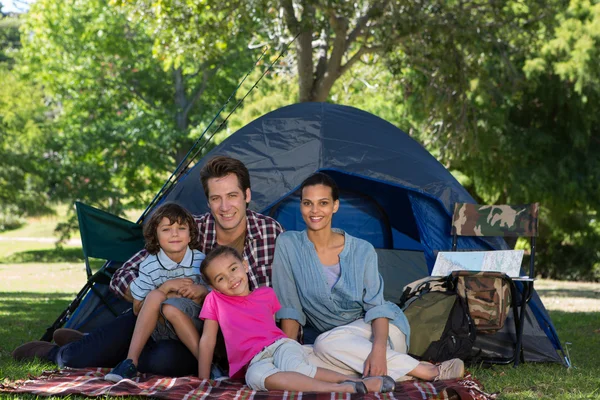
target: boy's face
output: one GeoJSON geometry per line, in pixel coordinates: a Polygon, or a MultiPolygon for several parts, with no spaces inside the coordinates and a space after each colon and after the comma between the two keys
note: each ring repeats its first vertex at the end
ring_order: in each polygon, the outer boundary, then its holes
{"type": "Polygon", "coordinates": [[[249,202],[251,194],[249,188],[244,192],[239,186],[238,177],[232,173],[222,177],[216,178],[212,178],[207,181],[208,191],[208,204],[219,228],[225,231],[236,231],[236,229],[242,231],[246,228],[245,222],[247,202],[249,202]]]}
{"type": "Polygon", "coordinates": [[[177,222],[171,224],[167,217],[163,217],[163,218],[158,225],[157,230],[158,241],[161,248],[172,260],[178,261],[179,257],[183,258],[190,242],[190,232],[187,224],[180,224],[177,222]]]}
{"type": "Polygon", "coordinates": [[[226,295],[233,296],[245,296],[249,294],[249,288],[247,272],[249,267],[245,261],[241,261],[232,255],[228,254],[224,254],[212,260],[204,272],[211,286],[216,290],[226,295]]]}

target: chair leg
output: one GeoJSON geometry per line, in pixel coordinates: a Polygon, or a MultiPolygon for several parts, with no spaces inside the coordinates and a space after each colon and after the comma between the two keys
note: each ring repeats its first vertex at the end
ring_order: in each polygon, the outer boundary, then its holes
{"type": "Polygon", "coordinates": [[[72,301],[69,305],[60,315],[51,326],[46,329],[46,331],[40,340],[49,342],[52,341],[52,337],[55,330],[63,326],[65,322],[71,314],[79,305],[92,286],[92,282],[88,281],[72,301]]]}
{"type": "Polygon", "coordinates": [[[520,354],[518,350],[518,339],[521,325],[519,311],[518,313],[517,290],[514,281],[510,280],[510,285],[511,297],[513,300],[512,308],[513,310],[513,317],[515,333],[515,341],[513,351],[513,358],[508,362],[514,362],[518,358],[520,354]]]}
{"type": "Polygon", "coordinates": [[[519,325],[517,335],[516,353],[514,367],[518,366],[520,362],[524,362],[524,355],[522,343],[522,339],[524,327],[526,310],[533,284],[532,282],[523,282],[523,293],[521,297],[521,308],[519,318],[519,325]]]}

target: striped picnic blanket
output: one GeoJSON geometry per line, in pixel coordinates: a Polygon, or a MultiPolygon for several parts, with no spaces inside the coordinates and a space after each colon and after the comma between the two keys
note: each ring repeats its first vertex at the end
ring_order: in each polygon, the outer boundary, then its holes
{"type": "Polygon", "coordinates": [[[146,374],[142,374],[133,380],[124,380],[115,384],[106,381],[102,378],[110,369],[104,368],[67,369],[44,372],[40,377],[5,385],[0,384],[0,393],[26,393],[42,396],[65,396],[70,395],[99,396],[145,396],[162,399],[206,399],[215,398],[237,400],[279,400],[338,400],[354,398],[360,398],[376,400],[396,400],[453,399],[484,400],[495,399],[495,395],[486,394],[479,383],[469,375],[462,379],[433,382],[426,382],[415,380],[398,383],[395,392],[386,394],[372,393],[365,395],[350,395],[339,393],[309,393],[281,391],[258,392],[250,389],[240,381],[217,381],[201,380],[193,376],[174,378],[146,374]]]}

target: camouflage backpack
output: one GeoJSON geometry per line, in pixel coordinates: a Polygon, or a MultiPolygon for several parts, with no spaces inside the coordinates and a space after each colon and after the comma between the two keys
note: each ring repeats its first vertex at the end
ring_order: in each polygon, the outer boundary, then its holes
{"type": "Polygon", "coordinates": [[[511,287],[513,283],[504,273],[497,272],[454,271],[451,276],[456,280],[457,290],[458,294],[466,301],[470,314],[478,333],[487,334],[495,333],[503,327],[511,307],[513,291],[511,287]]]}
{"type": "Polygon", "coordinates": [[[470,355],[476,336],[476,330],[465,301],[456,291],[456,281],[452,276],[442,278],[436,277],[428,277],[414,282],[406,286],[399,305],[403,310],[409,322],[411,329],[410,345],[408,353],[419,359],[434,362],[440,362],[454,358],[468,359],[470,355]]]}

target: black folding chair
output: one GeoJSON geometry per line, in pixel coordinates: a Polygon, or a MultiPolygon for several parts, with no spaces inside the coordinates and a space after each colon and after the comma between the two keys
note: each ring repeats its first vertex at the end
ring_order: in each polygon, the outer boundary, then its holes
{"type": "Polygon", "coordinates": [[[108,285],[113,274],[122,263],[126,261],[133,255],[144,247],[142,226],[106,212],[84,204],[80,202],[75,203],[78,219],[86,271],[88,280],[84,286],[69,305],[46,331],[40,340],[51,341],[54,331],[62,326],[79,305],[90,289],[111,312],[116,318],[118,314],[106,297],[96,288],[96,284],[108,285]],[[90,258],[94,258],[106,260],[104,264],[97,272],[93,273],[90,263],[90,258]]]}

